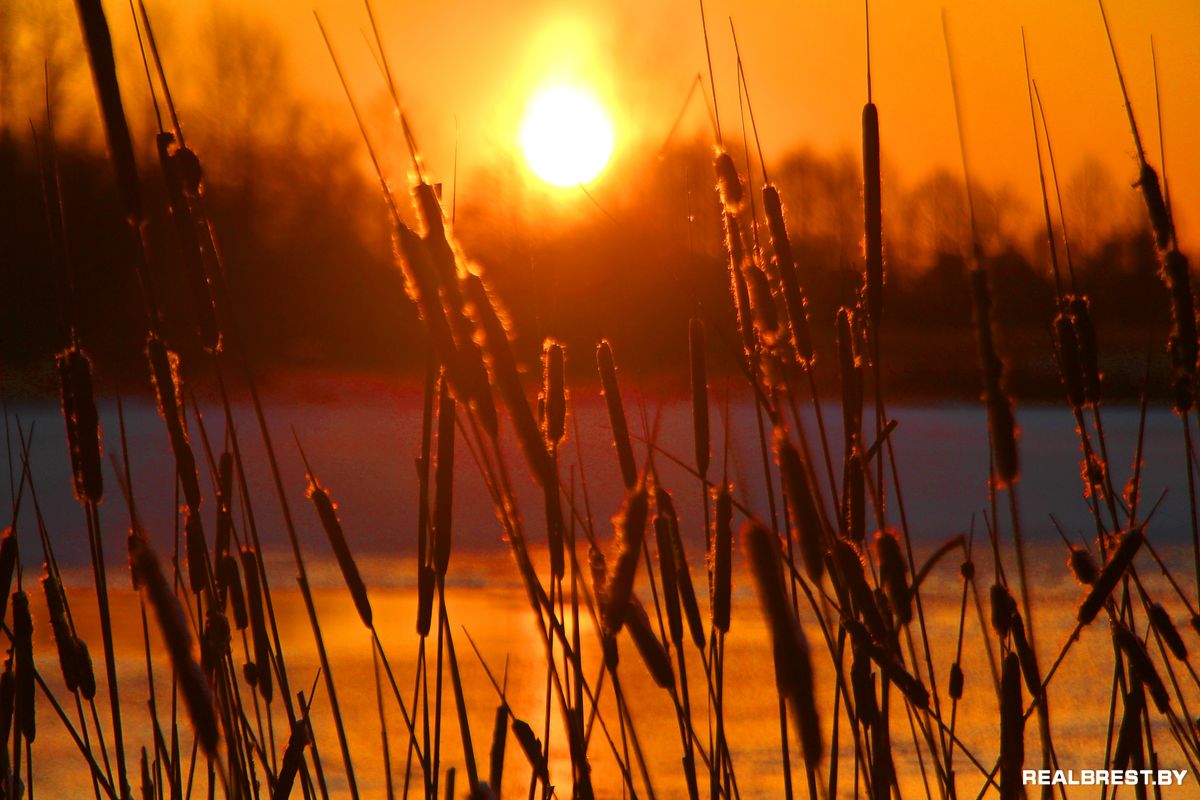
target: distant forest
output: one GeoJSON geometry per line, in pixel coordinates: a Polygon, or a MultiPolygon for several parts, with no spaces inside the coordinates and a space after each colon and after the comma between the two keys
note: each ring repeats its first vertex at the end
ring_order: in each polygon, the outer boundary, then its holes
{"type": "MultiPolygon", "coordinates": [[[[223,44],[221,64],[198,65],[189,79],[208,90],[211,105],[180,103],[184,129],[204,164],[206,188],[237,312],[258,366],[265,370],[419,372],[427,350],[394,260],[384,206],[351,127],[303,105],[288,85],[281,44],[236,16],[212,20],[223,44]]],[[[544,335],[566,342],[576,376],[592,376],[591,350],[602,333],[612,339],[623,367],[651,377],[686,351],[686,319],[700,313],[716,328],[714,342],[735,341],[709,144],[680,140],[659,154],[652,148],[621,155],[589,192],[531,188],[515,161],[459,177],[460,196],[454,199],[455,230],[467,254],[486,271],[507,308],[521,353],[532,366],[544,335]]],[[[42,45],[25,37],[0,44],[0,357],[4,382],[36,392],[53,390],[52,354],[65,344],[58,308],[62,268],[52,254],[42,187],[50,168],[47,105],[59,130],[56,150],[68,234],[66,252],[78,280],[83,342],[109,381],[145,381],[139,297],[132,267],[136,243],[121,216],[112,171],[99,144],[99,117],[90,91],[71,91],[85,78],[69,16],[57,38],[44,20],[42,45]],[[42,46],[49,86],[32,73],[28,50],[42,46]]],[[[962,255],[968,236],[962,179],[944,170],[917,176],[886,162],[883,199],[887,277],[883,335],[890,390],[899,395],[968,398],[979,392],[962,255]]],[[[1162,343],[1169,323],[1165,293],[1132,182],[1086,159],[1061,183],[1075,285],[1091,296],[1111,396],[1135,397],[1142,383],[1148,342],[1162,343]]],[[[1012,389],[1027,398],[1059,393],[1049,331],[1054,292],[1042,215],[1004,185],[976,187],[978,223],[989,266],[1003,351],[1011,361],[1012,389]]],[[[857,154],[799,150],[767,166],[783,198],[815,332],[832,331],[833,314],[858,291],[862,266],[861,172],[857,154]]],[[[128,102],[146,190],[155,290],[173,347],[185,353],[197,347],[153,145],[153,122],[140,91],[128,102]]],[[[140,77],[140,62],[117,65],[128,82],[140,77]]],[[[1071,281],[1061,249],[1061,282],[1071,281]]],[[[756,157],[747,173],[762,176],[756,157]]],[[[1155,349],[1156,371],[1166,361],[1155,349]]]]}

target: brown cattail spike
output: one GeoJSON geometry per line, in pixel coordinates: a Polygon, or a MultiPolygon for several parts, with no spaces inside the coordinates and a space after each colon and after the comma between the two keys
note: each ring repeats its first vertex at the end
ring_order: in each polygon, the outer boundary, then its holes
{"type": "Polygon", "coordinates": [[[790,245],[781,200],[777,189],[769,184],[763,188],[763,203],[782,290],[796,356],[802,366],[809,366],[814,358],[814,354],[805,298],[798,279],[793,252],[790,245]]]}
{"type": "Polygon", "coordinates": [[[606,597],[603,618],[608,633],[615,636],[624,624],[638,564],[641,555],[648,515],[649,494],[645,485],[639,485],[627,495],[621,510],[613,519],[615,543],[614,567],[605,584],[606,597]]]}
{"type": "Polygon", "coordinates": [[[863,108],[862,118],[864,187],[863,192],[865,231],[864,245],[865,255],[865,302],[867,317],[873,325],[878,325],[882,317],[884,275],[883,260],[880,158],[880,138],[877,106],[869,101],[863,108]]]}
{"type": "Polygon", "coordinates": [[[1017,654],[1010,651],[1003,663],[999,697],[1000,717],[1000,793],[1002,800],[1015,800],[1023,796],[1021,777],[1021,768],[1024,762],[1024,724],[1020,666],[1017,654]]]}
{"type": "Polygon", "coordinates": [[[241,554],[246,591],[247,606],[253,643],[256,686],[266,703],[270,703],[273,696],[271,649],[264,610],[263,597],[259,577],[258,555],[253,548],[242,548],[241,554]]]}
{"type": "Polygon", "coordinates": [[[1187,648],[1179,632],[1166,609],[1159,603],[1155,602],[1149,606],[1148,615],[1152,626],[1158,634],[1169,651],[1178,659],[1183,662],[1187,662],[1187,648]]]}
{"type": "Polygon", "coordinates": [[[565,357],[563,345],[551,339],[547,339],[544,345],[543,359],[544,363],[544,382],[542,394],[542,401],[545,409],[543,431],[548,447],[553,448],[560,445],[565,435],[566,405],[565,370],[565,357]]]}
{"type": "Polygon", "coordinates": [[[782,556],[778,539],[757,521],[746,521],[740,533],[743,550],[751,569],[762,609],[771,631],[779,691],[791,708],[797,725],[806,766],[811,770],[818,769],[823,753],[823,744],[818,711],[815,703],[813,675],[807,639],[789,601],[782,574],[782,556]]]}
{"type": "Polygon", "coordinates": [[[308,495],[315,508],[336,558],[361,620],[368,629],[373,627],[373,615],[366,588],[353,557],[336,511],[336,507],[325,489],[319,485],[315,477],[310,474],[309,480],[308,495]]]}
{"type": "Polygon", "coordinates": [[[453,500],[455,425],[456,419],[456,403],[449,391],[448,382],[444,375],[440,383],[438,408],[436,464],[434,492],[434,512],[432,520],[433,567],[437,575],[442,577],[446,575],[451,552],[453,500]]]}
{"type": "Polygon", "coordinates": [[[705,646],[705,633],[689,565],[680,532],[679,520],[670,493],[659,486],[655,493],[659,514],[667,519],[674,561],[674,569],[683,612],[694,644],[702,652],[705,646]]]}
{"type": "Polygon", "coordinates": [[[984,389],[984,399],[987,409],[997,488],[1007,488],[1019,477],[1019,467],[1017,445],[1017,430],[1011,402],[1003,385],[1003,364],[997,354],[992,327],[991,311],[992,305],[986,274],[980,267],[976,266],[970,272],[977,341],[979,348],[984,389]]]}
{"type": "Polygon", "coordinates": [[[819,582],[824,572],[825,543],[827,536],[813,493],[813,483],[808,469],[798,450],[792,443],[783,427],[777,427],[774,436],[774,448],[783,483],[792,535],[798,544],[806,573],[813,582],[819,582]]]}
{"type": "Polygon", "coordinates": [[[712,591],[711,605],[712,625],[717,630],[727,634],[730,626],[732,570],[732,496],[729,484],[724,484],[716,491],[713,543],[710,568],[712,591]]]}
{"type": "Polygon", "coordinates": [[[1133,561],[1136,554],[1144,540],[1144,526],[1139,525],[1126,531],[1122,536],[1119,544],[1093,583],[1091,589],[1077,611],[1077,620],[1080,625],[1088,625],[1094,620],[1120,579],[1133,561]]]}
{"type": "Polygon", "coordinates": [[[897,532],[891,529],[876,532],[874,543],[879,560],[880,578],[893,611],[901,624],[906,625],[912,621],[912,599],[907,576],[907,563],[900,544],[897,532]]]}
{"type": "Polygon", "coordinates": [[[35,668],[32,649],[33,623],[27,594],[19,589],[12,597],[13,615],[12,638],[15,668],[15,716],[16,728],[30,744],[36,736],[35,701],[35,668]]]}
{"type": "Polygon", "coordinates": [[[623,480],[627,489],[631,489],[637,484],[638,472],[634,456],[626,417],[617,378],[615,362],[611,346],[607,340],[602,340],[597,348],[596,357],[601,386],[607,409],[615,447],[623,480]]]}
{"type": "Polygon", "coordinates": [[[636,596],[631,593],[625,617],[625,628],[629,633],[651,676],[660,688],[669,689],[674,686],[674,675],[670,658],[665,648],[654,632],[645,609],[636,596]]]}

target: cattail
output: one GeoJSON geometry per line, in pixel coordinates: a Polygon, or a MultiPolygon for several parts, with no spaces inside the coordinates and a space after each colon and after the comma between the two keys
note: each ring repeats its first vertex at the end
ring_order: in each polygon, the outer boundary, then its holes
{"type": "Polygon", "coordinates": [[[1079,546],[1071,545],[1068,560],[1068,565],[1076,580],[1082,585],[1093,585],[1098,577],[1098,568],[1094,559],[1088,550],[1079,546]]]}
{"type": "Polygon", "coordinates": [[[1022,796],[1021,769],[1024,762],[1024,722],[1020,667],[1016,653],[1010,652],[1005,658],[1002,669],[999,704],[1000,714],[1000,796],[1006,800],[1016,800],[1022,796]]]}
{"type": "Polygon", "coordinates": [[[674,549],[668,517],[662,512],[660,503],[658,512],[654,518],[655,536],[661,582],[663,602],[665,606],[668,625],[669,638],[677,647],[681,646],[683,638],[683,623],[674,549]]]}
{"type": "Polygon", "coordinates": [[[601,386],[607,409],[615,447],[623,480],[627,489],[632,489],[637,483],[638,473],[632,447],[628,425],[617,379],[615,363],[610,343],[606,340],[602,340],[596,350],[597,365],[601,381],[601,386]]]}
{"type": "Polygon", "coordinates": [[[710,568],[712,591],[711,605],[712,627],[726,634],[730,626],[732,580],[732,497],[730,487],[726,482],[716,493],[713,543],[710,568]]]}
{"type": "Polygon", "coordinates": [[[755,343],[749,291],[743,268],[746,261],[746,253],[740,221],[736,215],[726,210],[723,215],[726,249],[729,257],[730,289],[733,300],[744,352],[747,356],[755,350],[755,343]]]}
{"type": "Polygon", "coordinates": [[[1013,649],[1017,654],[1026,688],[1034,698],[1042,696],[1042,691],[1040,670],[1033,650],[1028,641],[1022,617],[1019,612],[1014,611],[1011,620],[1011,629],[1013,649]]]}
{"type": "Polygon", "coordinates": [[[111,38],[102,3],[98,0],[76,0],[76,7],[83,33],[94,82],[102,113],[110,159],[113,165],[124,204],[127,219],[132,223],[139,223],[144,217],[136,162],[131,137],[124,113],[116,71],[111,38]]]}
{"type": "Polygon", "coordinates": [[[1197,340],[1197,329],[1194,298],[1192,294],[1188,259],[1177,249],[1173,248],[1162,257],[1161,275],[1171,296],[1172,318],[1173,323],[1168,342],[1168,351],[1174,370],[1174,407],[1178,413],[1183,414],[1190,410],[1194,403],[1194,388],[1192,384],[1195,377],[1200,349],[1200,344],[1197,340]]]}
{"type": "Polygon", "coordinates": [[[820,581],[824,571],[825,540],[827,536],[814,496],[811,476],[798,450],[792,443],[783,427],[777,427],[774,436],[774,447],[781,474],[793,536],[798,544],[806,573],[815,584],[820,581]]]}
{"type": "Polygon", "coordinates": [[[266,624],[262,593],[259,580],[257,552],[252,548],[246,547],[241,550],[242,563],[245,580],[247,607],[253,643],[256,684],[259,691],[266,703],[270,704],[273,694],[273,687],[271,677],[271,647],[266,624]]]}
{"type": "Polygon", "coordinates": [[[1148,611],[1148,616],[1152,626],[1168,649],[1180,661],[1187,662],[1187,648],[1179,632],[1166,609],[1158,602],[1150,604],[1148,611]]]}
{"type": "Polygon", "coordinates": [[[236,558],[227,553],[219,560],[218,573],[219,583],[232,611],[235,625],[238,630],[245,630],[249,624],[246,604],[236,558]]]}
{"type": "Polygon", "coordinates": [[[768,184],[763,190],[763,203],[783,293],[785,309],[787,313],[797,359],[804,366],[811,365],[814,355],[805,299],[798,280],[793,253],[788,236],[780,197],[777,188],[768,184]]]}
{"type": "Polygon", "coordinates": [[[36,734],[35,703],[35,670],[32,647],[33,625],[28,596],[24,591],[19,590],[12,595],[13,612],[12,635],[15,675],[15,703],[14,710],[16,727],[30,744],[34,741],[36,734]]]}
{"type": "Polygon", "coordinates": [[[1135,679],[1145,686],[1160,713],[1166,714],[1170,703],[1170,697],[1159,673],[1152,661],[1141,639],[1121,622],[1113,620],[1110,625],[1114,641],[1120,651],[1125,654],[1135,679]]]}
{"type": "Polygon", "coordinates": [[[692,318],[689,322],[689,347],[693,434],[697,472],[703,477],[707,475],[711,457],[707,372],[705,346],[705,327],[702,319],[692,318]]]}
{"type": "Polygon", "coordinates": [[[950,697],[954,700],[959,700],[962,698],[964,685],[964,673],[958,661],[951,664],[949,679],[949,691],[950,697]]]}
{"type": "Polygon", "coordinates": [[[648,514],[649,495],[645,485],[638,485],[626,497],[621,510],[613,519],[615,542],[614,568],[605,585],[607,595],[604,610],[603,618],[609,634],[616,636],[624,623],[643,544],[648,514]]]}
{"type": "Polygon", "coordinates": [[[832,574],[835,580],[841,584],[841,588],[846,594],[873,637],[885,641],[888,637],[888,633],[874,596],[866,580],[862,555],[854,544],[844,539],[835,538],[831,552],[835,568],[832,574]]]}
{"type": "Polygon", "coordinates": [[[0,621],[4,618],[16,567],[19,545],[17,536],[12,526],[8,526],[0,536],[0,621]]]}
{"type": "Polygon", "coordinates": [[[1140,683],[1134,683],[1124,695],[1124,708],[1116,742],[1113,748],[1112,769],[1121,770],[1129,766],[1131,756],[1135,750],[1140,750],[1142,746],[1141,721],[1145,705],[1145,693],[1140,683]]]}
{"type": "Polygon", "coordinates": [[[1010,634],[1013,617],[1017,610],[1016,604],[1006,585],[997,582],[991,586],[989,595],[990,605],[990,621],[993,629],[999,638],[1004,639],[1010,634]]]}
{"type": "Polygon", "coordinates": [[[544,381],[542,399],[545,409],[543,431],[547,447],[557,447],[562,441],[565,435],[566,403],[565,374],[565,356],[563,346],[555,340],[547,338],[544,344],[543,358],[544,362],[544,381]]]}
{"type": "Polygon", "coordinates": [[[751,307],[754,313],[754,320],[763,338],[768,344],[774,342],[778,337],[780,330],[778,312],[767,276],[758,266],[751,264],[745,271],[746,279],[751,301],[751,307]]]}
{"type": "Polygon", "coordinates": [[[603,658],[606,668],[616,671],[619,661],[618,652],[615,634],[607,629],[609,625],[605,618],[604,610],[607,606],[609,594],[607,571],[607,563],[604,555],[596,546],[589,545],[588,555],[589,569],[592,580],[594,593],[601,608],[601,619],[602,625],[601,634],[603,658]]]}
{"type": "Polygon", "coordinates": [[[432,612],[436,582],[436,571],[427,565],[420,565],[418,569],[418,607],[416,628],[419,636],[423,638],[429,634],[431,627],[432,612]]]}
{"type": "Polygon", "coordinates": [[[661,688],[668,689],[674,686],[674,676],[669,655],[651,626],[650,620],[644,607],[634,594],[630,594],[625,620],[625,626],[654,681],[661,688]]]}
{"type": "Polygon", "coordinates": [[[490,362],[493,383],[507,408],[519,443],[535,479],[544,487],[556,485],[557,476],[524,391],[506,328],[479,275],[468,274],[464,281],[466,297],[483,340],[483,345],[490,362]]]}
{"type": "Polygon", "coordinates": [[[1159,250],[1165,251],[1170,246],[1173,236],[1173,227],[1169,211],[1165,202],[1158,175],[1152,166],[1143,160],[1140,170],[1139,179],[1135,185],[1141,191],[1147,210],[1156,244],[1159,250]]]}
{"type": "Polygon", "coordinates": [[[77,656],[74,637],[66,616],[66,604],[61,583],[55,575],[47,569],[41,580],[49,616],[50,623],[58,654],[60,667],[67,690],[72,693],[78,691],[79,684],[77,656]]]}
{"type": "Polygon", "coordinates": [[[219,734],[211,690],[194,656],[192,636],[179,601],[163,573],[157,557],[140,531],[130,533],[128,542],[131,571],[153,609],[168,650],[197,738],[205,753],[211,758],[216,758],[219,734]]]}
{"type": "Polygon", "coordinates": [[[854,646],[862,649],[880,668],[882,675],[893,685],[918,709],[928,708],[930,697],[929,692],[920,679],[911,673],[884,647],[878,642],[865,625],[853,619],[843,618],[843,625],[850,635],[854,646]]]}
{"type": "Polygon", "coordinates": [[[1132,562],[1144,539],[1144,526],[1140,525],[1126,531],[1122,536],[1118,546],[1093,583],[1091,589],[1077,611],[1077,620],[1080,625],[1088,625],[1094,620],[1118,582],[1132,562]]]}
{"type": "Polygon", "coordinates": [[[230,543],[233,529],[232,510],[234,463],[232,454],[226,450],[220,455],[218,468],[216,528],[214,548],[214,559],[219,561],[229,554],[230,543]]]}
{"type": "Polygon", "coordinates": [[[868,319],[877,327],[882,317],[884,276],[883,261],[880,156],[880,138],[877,106],[869,101],[863,108],[862,119],[864,188],[863,192],[865,231],[865,302],[868,319]]]}
{"type": "Polygon", "coordinates": [[[282,758],[279,772],[272,795],[272,800],[287,800],[290,796],[296,778],[303,763],[304,749],[309,744],[308,721],[306,716],[292,723],[290,735],[282,758]]]}
{"type": "Polygon", "coordinates": [[[361,620],[369,630],[373,625],[373,615],[366,588],[353,557],[336,512],[336,507],[328,493],[317,481],[316,477],[310,474],[307,494],[315,508],[334,553],[361,620]]]}
{"type": "Polygon", "coordinates": [[[103,496],[103,478],[101,456],[99,418],[94,396],[91,362],[84,352],[73,345],[56,357],[60,380],[60,393],[70,455],[72,463],[75,495],[82,501],[100,502],[103,496]]]}
{"type": "Polygon", "coordinates": [[[963,580],[968,582],[973,580],[975,575],[975,566],[972,560],[964,560],[960,566],[960,575],[963,579],[963,580]]]}
{"type": "Polygon", "coordinates": [[[198,595],[209,586],[208,562],[207,547],[199,515],[190,510],[186,514],[185,529],[185,541],[187,556],[189,586],[192,592],[198,595]]]}
{"type": "Polygon", "coordinates": [[[496,708],[490,754],[490,765],[488,783],[498,795],[501,790],[507,738],[507,725],[508,711],[506,705],[502,703],[496,708]]]}
{"type": "Polygon", "coordinates": [[[714,166],[717,177],[717,187],[720,198],[728,212],[737,213],[744,201],[744,192],[740,176],[732,158],[727,152],[722,151],[715,157],[714,166]]]}
{"type": "Polygon", "coordinates": [[[880,720],[880,713],[875,694],[874,678],[869,654],[862,648],[855,646],[851,663],[850,680],[854,698],[856,719],[865,726],[873,726],[880,720]]]}
{"type": "Polygon", "coordinates": [[[14,671],[13,660],[10,656],[4,663],[4,671],[0,675],[0,754],[0,763],[6,763],[7,746],[13,726],[16,694],[16,681],[14,671]]]}
{"type": "Polygon", "coordinates": [[[814,697],[814,682],[808,644],[802,628],[789,602],[781,570],[782,556],[778,539],[759,522],[749,519],[743,526],[740,533],[742,547],[752,571],[761,606],[771,631],[779,691],[788,701],[798,728],[805,762],[809,770],[817,770],[822,757],[823,747],[819,716],[814,697]]]}
{"type": "Polygon", "coordinates": [[[1070,406],[1077,412],[1082,409],[1087,401],[1086,397],[1083,368],[1075,329],[1066,311],[1060,311],[1054,319],[1054,330],[1060,370],[1070,406]]]}
{"type": "Polygon", "coordinates": [[[456,404],[449,391],[448,383],[444,377],[440,383],[437,431],[437,456],[435,478],[435,498],[432,522],[433,542],[433,566],[436,573],[443,578],[446,573],[451,553],[454,463],[454,447],[456,412],[456,404]]]}
{"type": "Polygon", "coordinates": [[[854,329],[855,320],[851,309],[842,306],[837,313],[836,322],[839,368],[841,379],[843,422],[844,435],[848,451],[856,438],[861,436],[863,397],[862,380],[862,365],[856,346],[856,339],[854,329]]]}
{"type": "Polygon", "coordinates": [[[977,266],[970,270],[970,279],[975,317],[975,325],[983,375],[984,397],[988,415],[991,444],[995,466],[995,481],[998,488],[1007,488],[1019,477],[1018,451],[1016,443],[1017,429],[1010,400],[1003,387],[1003,364],[997,354],[992,328],[991,311],[991,297],[985,272],[977,266]]]}
{"type": "Polygon", "coordinates": [[[93,665],[87,645],[82,639],[76,636],[73,641],[73,651],[77,672],[79,691],[85,700],[90,701],[94,699],[97,687],[93,665]]]}
{"type": "Polygon", "coordinates": [[[1088,405],[1094,405],[1100,402],[1100,383],[1101,379],[1096,331],[1091,316],[1088,298],[1083,295],[1073,295],[1067,300],[1078,348],[1080,364],[1083,373],[1084,395],[1088,405]]]}
{"type": "Polygon", "coordinates": [[[683,611],[693,642],[698,649],[703,651],[705,646],[705,633],[689,565],[681,537],[678,518],[670,493],[662,488],[657,488],[655,494],[659,512],[668,519],[676,579],[683,611]]]}
{"type": "Polygon", "coordinates": [[[149,361],[160,413],[166,424],[170,443],[176,463],[176,469],[184,494],[188,509],[194,513],[198,513],[201,501],[201,494],[195,460],[184,422],[178,366],[178,357],[170,351],[159,337],[153,333],[147,338],[146,351],[149,361]]]}
{"type": "Polygon", "coordinates": [[[536,777],[544,781],[548,780],[548,767],[543,756],[541,741],[536,736],[529,724],[514,716],[511,725],[511,729],[514,736],[534,771],[536,777]]]}
{"type": "Polygon", "coordinates": [[[912,621],[912,600],[907,577],[907,564],[899,543],[898,536],[894,530],[889,529],[876,532],[874,543],[880,564],[880,578],[892,608],[901,624],[906,625],[912,621]]]}

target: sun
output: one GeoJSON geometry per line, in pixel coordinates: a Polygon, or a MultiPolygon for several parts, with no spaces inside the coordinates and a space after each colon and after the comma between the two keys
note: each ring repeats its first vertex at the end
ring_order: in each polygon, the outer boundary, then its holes
{"type": "Polygon", "coordinates": [[[605,168],[612,154],[614,139],[612,123],[602,106],[586,92],[567,86],[553,86],[539,91],[530,101],[519,134],[521,148],[531,169],[543,181],[556,186],[571,186],[591,181],[605,168]]]}

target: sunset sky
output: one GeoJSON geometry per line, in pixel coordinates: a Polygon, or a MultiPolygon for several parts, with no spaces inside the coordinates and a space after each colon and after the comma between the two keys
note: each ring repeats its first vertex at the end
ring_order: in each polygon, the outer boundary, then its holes
{"type": "MultiPolygon", "coordinates": [[[[680,0],[643,0],[402,3],[377,1],[388,57],[434,179],[451,179],[457,123],[461,176],[515,153],[523,110],[539,86],[572,83],[597,96],[614,119],[616,161],[636,148],[658,150],[698,73],[708,78],[697,3],[680,0]]],[[[1121,180],[1136,176],[1133,148],[1097,4],[1089,0],[1018,0],[1002,3],[877,0],[871,6],[874,92],[881,119],[886,181],[910,181],[937,165],[958,170],[958,153],[940,14],[946,6],[960,85],[971,167],[984,182],[1007,182],[1033,211],[1040,210],[1019,28],[1025,25],[1033,73],[1045,101],[1061,175],[1069,174],[1086,156],[1096,156],[1121,180]]],[[[712,2],[706,4],[720,110],[725,128],[736,132],[738,99],[729,17],[737,29],[762,143],[769,160],[804,145],[824,154],[860,148],[860,113],[865,97],[863,7],[855,2],[712,2]]],[[[1200,5],[1190,0],[1110,0],[1108,11],[1150,161],[1159,164],[1150,43],[1152,33],[1157,45],[1169,174],[1185,250],[1200,234],[1200,109],[1196,78],[1200,73],[1200,5]]],[[[279,0],[251,0],[243,5],[254,24],[280,32],[295,89],[351,126],[352,122],[308,3],[279,0]]],[[[323,15],[359,99],[367,108],[384,109],[384,84],[364,38],[368,29],[363,5],[319,0],[315,8],[323,15]]],[[[210,6],[199,2],[179,11],[153,0],[148,8],[176,43],[173,72],[181,85],[190,77],[180,65],[210,6]]],[[[709,123],[700,96],[695,96],[678,135],[707,134],[709,123]]],[[[134,45],[125,7],[107,3],[119,47],[134,45]]],[[[123,80],[136,89],[129,103],[147,103],[141,77],[126,70],[123,80]]],[[[599,196],[626,177],[610,168],[593,186],[599,196]]]]}

